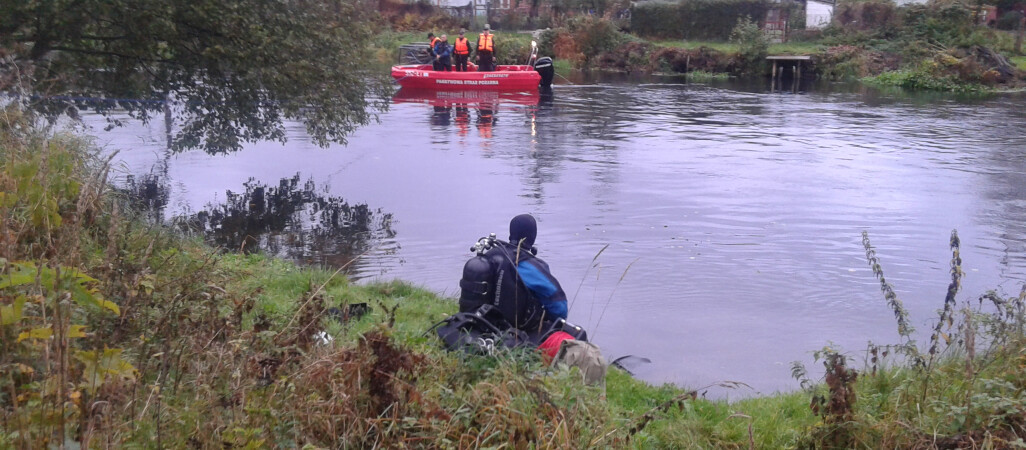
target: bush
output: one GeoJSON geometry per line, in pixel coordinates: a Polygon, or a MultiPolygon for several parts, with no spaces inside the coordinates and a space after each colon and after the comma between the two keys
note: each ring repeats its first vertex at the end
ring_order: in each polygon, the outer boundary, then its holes
{"type": "Polygon", "coordinates": [[[746,16],[739,19],[730,35],[730,41],[738,45],[739,72],[749,75],[758,75],[764,73],[766,58],[768,54],[769,43],[765,35],[756,22],[746,16]]]}
{"type": "Polygon", "coordinates": [[[588,62],[602,53],[609,51],[626,41],[626,37],[618,31],[611,21],[593,16],[584,16],[573,19],[569,22],[567,27],[573,35],[579,49],[584,56],[584,63],[588,62]]]}
{"type": "Polygon", "coordinates": [[[765,17],[766,13],[774,4],[766,0],[686,0],[679,3],[669,3],[632,7],[631,30],[639,35],[664,38],[703,40],[725,40],[729,38],[733,25],[743,16],[760,18],[765,17]]]}
{"type": "Polygon", "coordinates": [[[543,32],[539,40],[539,53],[543,55],[552,55],[557,58],[570,61],[579,67],[587,66],[590,62],[604,53],[612,51],[625,43],[631,42],[632,37],[620,32],[611,20],[590,16],[578,16],[568,20],[565,27],[543,32]]]}
{"type": "MultiPolygon", "coordinates": [[[[525,64],[530,56],[530,37],[525,35],[503,34],[495,38],[494,41],[497,64],[525,64]]],[[[467,38],[476,42],[477,36],[467,38]]]]}
{"type": "Polygon", "coordinates": [[[925,90],[967,93],[976,93],[988,91],[986,87],[978,83],[961,81],[957,77],[949,75],[936,75],[927,67],[918,67],[916,68],[885,72],[877,76],[863,79],[872,84],[895,86],[911,90],[925,90]]]}

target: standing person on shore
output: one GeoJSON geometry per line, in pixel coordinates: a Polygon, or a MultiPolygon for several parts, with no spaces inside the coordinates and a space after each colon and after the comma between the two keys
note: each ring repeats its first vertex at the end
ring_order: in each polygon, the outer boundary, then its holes
{"type": "Polygon", "coordinates": [[[452,71],[451,54],[452,50],[447,41],[447,35],[443,34],[434,46],[434,52],[436,56],[437,65],[435,70],[442,71],[452,71]]]}
{"type": "Polygon", "coordinates": [[[439,66],[435,51],[434,50],[436,44],[439,40],[432,32],[428,32],[427,36],[429,43],[428,52],[431,59],[432,65],[433,70],[439,70],[439,66]]]}
{"type": "Polygon", "coordinates": [[[485,23],[483,31],[479,36],[479,40],[477,44],[477,58],[479,67],[478,71],[495,71],[494,58],[494,47],[493,36],[490,32],[490,25],[485,23]]]}
{"type": "Polygon", "coordinates": [[[455,41],[453,52],[455,60],[455,70],[463,72],[467,71],[467,66],[470,50],[469,42],[465,36],[465,29],[461,29],[459,32],[459,36],[455,41]]]}

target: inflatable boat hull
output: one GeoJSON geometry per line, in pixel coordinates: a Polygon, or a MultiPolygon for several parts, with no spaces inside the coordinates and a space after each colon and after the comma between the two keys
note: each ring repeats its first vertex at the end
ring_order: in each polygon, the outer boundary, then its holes
{"type": "Polygon", "coordinates": [[[531,65],[498,65],[496,71],[484,72],[477,71],[477,66],[470,64],[467,72],[445,71],[433,71],[431,64],[423,65],[398,65],[392,67],[391,75],[403,88],[412,89],[457,90],[537,90],[542,77],[531,65]]]}

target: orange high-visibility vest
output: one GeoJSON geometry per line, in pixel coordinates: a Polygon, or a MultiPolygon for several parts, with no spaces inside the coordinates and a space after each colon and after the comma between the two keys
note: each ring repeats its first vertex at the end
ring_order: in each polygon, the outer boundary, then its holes
{"type": "Polygon", "coordinates": [[[457,38],[455,42],[454,49],[455,53],[461,55],[468,55],[469,53],[468,40],[464,37],[462,38],[457,38]]]}
{"type": "Polygon", "coordinates": [[[436,37],[433,37],[429,44],[430,46],[430,53],[433,54],[434,54],[434,49],[435,45],[439,40],[440,42],[440,38],[436,37]]]}
{"type": "Polygon", "coordinates": [[[478,47],[478,51],[485,51],[492,52],[494,51],[493,46],[493,41],[492,39],[493,35],[489,34],[488,35],[483,34],[479,35],[478,47]]]}

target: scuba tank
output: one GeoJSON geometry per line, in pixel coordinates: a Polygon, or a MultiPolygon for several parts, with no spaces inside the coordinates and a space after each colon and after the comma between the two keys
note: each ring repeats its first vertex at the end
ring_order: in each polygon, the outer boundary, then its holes
{"type": "Polygon", "coordinates": [[[466,262],[463,271],[463,276],[460,282],[461,292],[459,300],[459,312],[467,312],[477,310],[481,305],[489,304],[493,294],[493,284],[494,270],[489,259],[482,255],[476,255],[466,262]]]}
{"type": "Polygon", "coordinates": [[[483,305],[492,303],[494,295],[494,285],[496,269],[485,253],[497,243],[496,235],[492,233],[488,237],[480,239],[470,250],[476,255],[466,262],[464,266],[462,279],[460,281],[461,294],[459,300],[459,312],[466,312],[475,311],[483,305]]]}

